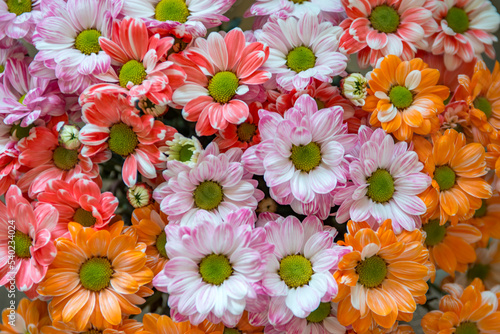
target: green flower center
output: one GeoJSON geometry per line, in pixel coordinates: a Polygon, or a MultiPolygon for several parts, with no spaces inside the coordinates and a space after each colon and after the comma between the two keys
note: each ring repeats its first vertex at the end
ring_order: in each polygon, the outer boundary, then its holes
{"type": "Polygon", "coordinates": [[[133,153],[138,144],[138,140],[137,136],[131,127],[123,123],[117,123],[112,126],[110,132],[108,143],[109,149],[115,153],[125,157],[133,153]]]}
{"type": "Polygon", "coordinates": [[[475,278],[479,278],[484,281],[487,277],[490,271],[490,265],[486,264],[476,263],[467,271],[467,278],[471,281],[475,279],[475,278]]]}
{"type": "Polygon", "coordinates": [[[124,64],[119,73],[119,83],[123,88],[127,88],[128,82],[132,82],[135,86],[141,84],[147,75],[145,68],[142,63],[136,60],[131,60],[124,64]]]}
{"type": "Polygon", "coordinates": [[[302,4],[303,2],[307,2],[311,0],[289,0],[292,2],[298,4],[302,4]]]}
{"type": "Polygon", "coordinates": [[[306,258],[302,255],[299,254],[295,255],[290,255],[283,258],[280,262],[280,268],[278,273],[281,278],[289,288],[296,288],[308,284],[314,272],[313,273],[312,265],[309,259],[306,258]]]}
{"type": "Polygon", "coordinates": [[[328,301],[327,303],[321,302],[317,309],[311,312],[309,316],[305,317],[308,322],[316,323],[320,323],[321,322],[329,316],[331,312],[331,305],[328,301]]]}
{"type": "Polygon", "coordinates": [[[157,5],[155,11],[155,19],[159,21],[174,21],[182,23],[185,23],[190,14],[190,13],[186,4],[184,0],[161,0],[157,5]]]}
{"type": "Polygon", "coordinates": [[[194,152],[194,145],[190,144],[186,144],[182,146],[179,151],[179,161],[184,162],[190,161],[191,158],[194,152]]]}
{"type": "Polygon", "coordinates": [[[453,7],[448,10],[448,13],[445,18],[447,22],[449,27],[456,33],[462,33],[466,32],[469,28],[469,19],[467,14],[465,10],[457,7],[453,7]]]}
{"type": "Polygon", "coordinates": [[[233,274],[233,269],[230,263],[228,258],[224,255],[220,254],[210,254],[201,260],[199,265],[199,269],[202,279],[207,283],[215,285],[220,285],[233,274]]]}
{"type": "Polygon", "coordinates": [[[243,332],[237,329],[233,328],[225,328],[223,332],[223,334],[239,334],[243,333],[243,332]]]}
{"type": "Polygon", "coordinates": [[[426,237],[425,244],[428,246],[434,246],[442,242],[445,237],[446,233],[446,225],[440,225],[439,220],[430,220],[428,223],[423,225],[422,228],[426,233],[426,237]]]}
{"type": "Polygon", "coordinates": [[[32,124],[28,125],[30,126],[24,127],[23,127],[19,124],[12,126],[10,132],[11,135],[15,135],[19,140],[23,138],[28,137],[31,129],[36,125],[32,124]]]}
{"type": "Polygon", "coordinates": [[[30,0],[6,0],[7,7],[9,12],[16,14],[18,16],[24,13],[33,11],[32,10],[32,1],[30,0]]]}
{"type": "Polygon", "coordinates": [[[243,142],[250,142],[255,134],[257,129],[257,128],[254,124],[248,123],[245,122],[237,126],[237,135],[239,140],[243,142]]]}
{"type": "Polygon", "coordinates": [[[210,80],[208,85],[208,89],[209,95],[213,97],[216,102],[221,103],[226,103],[231,100],[236,93],[236,91],[239,86],[239,80],[237,76],[232,72],[228,71],[224,71],[216,74],[210,80]]]}
{"type": "Polygon", "coordinates": [[[59,145],[54,151],[53,155],[53,159],[55,166],[62,170],[67,171],[73,169],[77,165],[78,161],[78,150],[69,150],[59,145]]]}
{"type": "Polygon", "coordinates": [[[109,286],[111,277],[113,274],[113,270],[110,261],[105,257],[95,257],[86,261],[80,268],[79,276],[82,286],[86,289],[97,292],[100,291],[109,286]]]}
{"type": "Polygon", "coordinates": [[[387,33],[395,33],[400,23],[400,17],[396,9],[390,6],[386,5],[380,5],[373,9],[369,18],[371,23],[372,27],[380,32],[387,33]]]}
{"type": "Polygon", "coordinates": [[[387,265],[385,261],[379,256],[376,255],[371,257],[367,258],[359,263],[355,268],[356,272],[359,276],[358,282],[362,285],[367,288],[374,288],[379,286],[383,282],[387,275],[387,265]]]}
{"type": "Polygon", "coordinates": [[[436,167],[434,174],[434,179],[438,184],[440,188],[441,192],[447,190],[451,188],[455,185],[455,181],[456,175],[454,171],[448,166],[441,166],[437,168],[436,167]]]}
{"type": "Polygon", "coordinates": [[[292,145],[291,154],[290,158],[296,169],[307,172],[311,171],[311,170],[320,165],[321,159],[321,149],[319,145],[313,142],[312,142],[304,146],[298,146],[292,145]]]}
{"type": "Polygon", "coordinates": [[[480,109],[478,110],[482,111],[486,116],[488,120],[492,115],[492,106],[490,102],[489,102],[487,98],[481,96],[477,96],[473,103],[475,108],[480,109]]]}
{"type": "Polygon", "coordinates": [[[456,334],[479,334],[480,332],[475,323],[471,322],[465,322],[463,323],[462,323],[456,328],[455,333],[456,334]]]}
{"type": "Polygon", "coordinates": [[[18,101],[19,103],[23,104],[25,98],[27,94],[25,94],[21,96],[18,101]]]}
{"type": "Polygon", "coordinates": [[[480,208],[476,210],[473,217],[476,218],[480,218],[484,217],[487,213],[487,205],[486,200],[483,199],[482,202],[482,204],[480,208]]]}
{"type": "Polygon", "coordinates": [[[30,251],[30,247],[32,244],[32,239],[28,236],[30,235],[25,234],[20,231],[16,230],[14,236],[13,240],[14,242],[14,250],[17,257],[22,258],[30,258],[31,256],[30,251]]]}
{"type": "Polygon", "coordinates": [[[223,193],[222,188],[217,182],[211,181],[205,181],[198,185],[194,192],[194,200],[197,207],[206,210],[211,210],[217,208],[223,199],[223,193]]]}
{"type": "Polygon", "coordinates": [[[286,58],[287,60],[286,64],[289,68],[295,72],[299,73],[300,72],[314,67],[316,63],[316,57],[313,51],[307,47],[303,46],[299,46],[289,52],[286,58]]]}
{"type": "Polygon", "coordinates": [[[93,53],[97,54],[101,49],[99,43],[99,37],[101,36],[101,32],[97,30],[93,29],[88,29],[79,33],[75,40],[75,48],[82,52],[84,55],[89,55],[93,53]]]}
{"type": "Polygon", "coordinates": [[[403,86],[395,86],[390,90],[389,97],[391,102],[396,108],[400,109],[404,109],[408,107],[412,104],[413,100],[413,96],[412,92],[405,87],[403,86]]]}
{"type": "Polygon", "coordinates": [[[378,169],[366,180],[369,185],[367,189],[367,196],[375,202],[384,203],[392,199],[395,190],[394,185],[394,180],[391,175],[387,170],[383,169],[378,169]]]}
{"type": "Polygon", "coordinates": [[[156,240],[156,247],[159,253],[163,258],[167,258],[168,259],[165,246],[166,246],[166,234],[163,230],[158,236],[156,240]]]}
{"type": "Polygon", "coordinates": [[[73,217],[73,221],[76,222],[85,227],[90,227],[94,225],[96,223],[97,219],[93,216],[91,212],[82,208],[78,208],[75,212],[74,216],[73,217]]]}

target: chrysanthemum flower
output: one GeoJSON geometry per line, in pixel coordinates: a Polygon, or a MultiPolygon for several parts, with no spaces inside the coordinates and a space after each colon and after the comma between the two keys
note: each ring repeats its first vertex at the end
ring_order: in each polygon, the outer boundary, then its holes
{"type": "Polygon", "coordinates": [[[256,36],[258,41],[269,45],[271,51],[268,60],[263,66],[276,76],[276,83],[289,92],[294,88],[303,89],[310,83],[313,78],[323,82],[331,82],[334,76],[343,74],[347,64],[347,57],[341,53],[337,52],[338,40],[342,31],[340,27],[334,26],[329,22],[320,22],[318,16],[309,13],[298,19],[290,17],[285,20],[278,19],[277,22],[270,21],[264,25],[261,32],[256,36]]]}
{"type": "Polygon", "coordinates": [[[187,321],[185,322],[175,322],[169,317],[165,315],[160,315],[152,313],[148,313],[143,316],[144,329],[134,334],[198,334],[223,334],[224,326],[221,324],[217,326],[206,321],[197,326],[194,325],[187,321]]]}
{"type": "Polygon", "coordinates": [[[148,183],[140,182],[129,188],[128,189],[126,195],[127,199],[131,205],[135,208],[139,208],[146,207],[153,202],[152,194],[153,196],[153,189],[148,183]]]}
{"type": "Polygon", "coordinates": [[[340,188],[335,194],[335,204],[340,205],[336,215],[336,222],[343,223],[350,219],[367,222],[372,226],[376,226],[388,219],[392,219],[394,232],[399,233],[403,229],[410,231],[421,226],[420,215],[425,213],[427,209],[425,203],[417,196],[422,192],[432,183],[429,176],[422,172],[423,164],[419,162],[417,154],[409,149],[405,142],[394,143],[393,138],[381,129],[372,130],[362,125],[359,131],[359,154],[354,154],[355,158],[349,165],[351,182],[345,187],[340,188]]]}
{"type": "Polygon", "coordinates": [[[96,229],[102,229],[109,223],[114,216],[115,211],[118,206],[118,199],[110,192],[101,193],[100,186],[91,180],[75,178],[68,181],[54,180],[49,180],[47,186],[43,192],[37,195],[38,203],[47,203],[52,205],[59,211],[59,222],[57,230],[53,233],[58,237],[68,232],[68,222],[76,222],[85,227],[92,227],[96,229]]]}
{"type": "Polygon", "coordinates": [[[235,326],[241,318],[248,299],[255,299],[257,295],[256,284],[262,277],[262,272],[266,260],[274,247],[267,242],[264,230],[260,228],[251,229],[254,225],[254,213],[248,209],[242,209],[229,214],[224,221],[207,215],[199,216],[200,223],[192,228],[169,223],[165,229],[167,238],[166,249],[169,259],[163,271],[154,278],[153,285],[161,291],[169,293],[169,304],[174,320],[183,321],[187,320],[196,325],[206,319],[214,323],[222,322],[228,326],[235,326]]]}
{"type": "Polygon", "coordinates": [[[9,58],[13,58],[17,59],[22,60],[28,52],[27,50],[21,42],[17,41],[11,47],[4,49],[0,47],[0,81],[4,74],[7,61],[9,58]]]}
{"type": "Polygon", "coordinates": [[[426,3],[426,7],[431,10],[434,18],[438,24],[438,28],[435,34],[429,39],[429,47],[433,54],[444,54],[444,59],[446,67],[451,70],[455,70],[465,62],[471,62],[477,56],[479,58],[484,51],[492,60],[496,55],[492,44],[498,40],[494,33],[497,31],[500,23],[500,16],[489,0],[450,0],[448,1],[431,1],[426,3]]]}
{"type": "Polygon", "coordinates": [[[182,67],[188,76],[186,83],[174,92],[173,102],[183,107],[183,116],[187,121],[197,122],[196,129],[198,135],[211,135],[220,130],[224,130],[230,124],[240,124],[248,118],[249,112],[248,103],[252,102],[260,92],[260,84],[265,82],[271,77],[271,73],[257,69],[268,59],[270,48],[259,42],[247,43],[245,34],[237,27],[224,36],[216,32],[211,33],[206,40],[202,38],[196,39],[193,46],[182,54],[174,54],[169,58],[182,67]]]}
{"type": "Polygon", "coordinates": [[[82,155],[88,157],[92,157],[102,152],[106,152],[109,158],[112,152],[125,158],[122,173],[123,182],[129,187],[134,185],[137,180],[137,171],[147,178],[153,178],[157,176],[155,165],[165,161],[166,157],[160,152],[155,143],[165,139],[175,130],[159,121],[155,120],[153,116],[149,115],[138,116],[134,108],[129,106],[124,97],[103,94],[95,95],[94,102],[83,106],[83,119],[87,124],[80,130],[80,140],[83,144],[82,155]]]}
{"type": "Polygon", "coordinates": [[[481,232],[475,227],[467,223],[460,222],[456,225],[452,227],[449,223],[442,225],[440,223],[438,219],[426,221],[423,225],[422,230],[426,232],[425,244],[429,250],[431,261],[439,268],[445,271],[454,278],[455,271],[464,272],[467,270],[467,266],[476,260],[476,256],[474,250],[474,244],[481,239],[481,232]]]}
{"type": "Polygon", "coordinates": [[[365,104],[365,100],[367,95],[367,85],[368,81],[366,79],[362,74],[358,73],[352,73],[341,81],[342,94],[351,101],[354,105],[358,106],[362,106],[365,104]]]}
{"type": "Polygon", "coordinates": [[[178,66],[168,61],[162,61],[173,44],[174,40],[171,36],[162,38],[157,34],[149,37],[149,33],[144,22],[138,19],[127,18],[119,23],[114,23],[111,39],[104,37],[99,39],[100,46],[105,53],[110,56],[112,61],[120,67],[118,73],[110,66],[106,73],[98,76],[101,80],[110,82],[106,84],[97,84],[87,88],[82,94],[80,98],[82,104],[92,101],[95,94],[124,94],[132,107],[137,100],[151,108],[156,108],[156,105],[165,106],[172,101],[172,92],[183,84],[186,76],[183,70],[178,66]]]}
{"type": "Polygon", "coordinates": [[[0,252],[3,256],[0,260],[0,286],[9,285],[14,278],[17,289],[24,292],[32,299],[37,298],[36,287],[45,276],[48,268],[56,255],[53,232],[58,222],[58,212],[52,205],[43,204],[34,209],[31,205],[22,195],[21,190],[13,184],[6,193],[6,204],[0,201],[0,252]],[[14,268],[11,268],[10,257],[12,247],[14,247],[14,268]]]}
{"type": "Polygon", "coordinates": [[[332,235],[328,232],[323,230],[323,225],[317,217],[306,218],[302,224],[295,216],[289,216],[280,222],[272,221],[267,223],[264,228],[266,232],[266,240],[275,245],[274,253],[268,260],[262,279],[262,286],[265,292],[271,297],[269,308],[269,322],[275,326],[281,326],[287,324],[294,316],[302,318],[310,317],[319,320],[319,313],[329,313],[329,301],[338,293],[337,285],[330,271],[335,271],[341,257],[351,250],[346,247],[340,247],[334,244],[332,235]],[[320,311],[314,313],[319,307],[320,311]]]}
{"type": "Polygon", "coordinates": [[[358,53],[358,63],[363,69],[369,65],[374,66],[379,58],[389,55],[394,55],[408,61],[413,58],[417,49],[427,49],[427,37],[431,36],[437,29],[437,24],[432,18],[432,12],[424,7],[426,0],[399,0],[395,1],[379,0],[363,0],[357,1],[341,0],[348,18],[339,25],[345,30],[340,39],[340,49],[349,54],[358,53]]]}
{"type": "Polygon", "coordinates": [[[423,304],[426,300],[425,295],[428,289],[426,282],[435,272],[434,267],[429,260],[429,254],[423,243],[424,237],[418,229],[411,232],[404,231],[397,236],[392,229],[390,220],[386,220],[375,232],[367,223],[348,222],[348,231],[343,241],[339,241],[340,245],[351,246],[353,251],[343,256],[338,266],[339,270],[334,275],[339,285],[339,293],[334,300],[339,302],[337,317],[340,323],[345,326],[352,325],[354,330],[358,333],[365,333],[379,325],[385,328],[391,328],[395,323],[397,319],[410,321],[416,309],[416,304],[423,304]]]}
{"type": "Polygon", "coordinates": [[[160,146],[159,148],[167,157],[167,161],[178,161],[192,167],[198,162],[198,157],[203,150],[202,145],[196,137],[187,138],[179,133],[175,133],[173,139],[165,142],[165,146],[160,146]]]}
{"type": "Polygon", "coordinates": [[[10,125],[18,123],[23,127],[27,127],[39,118],[47,121],[52,116],[59,116],[65,114],[65,106],[66,102],[61,95],[56,82],[41,78],[31,76],[28,70],[28,63],[24,60],[11,58],[6,62],[5,72],[0,83],[0,114],[5,115],[4,123],[10,125]]]}
{"type": "Polygon", "coordinates": [[[43,16],[40,9],[41,0],[8,0],[0,2],[0,45],[3,39],[24,39],[30,43],[36,25],[39,23],[43,16]]]}
{"type": "MultiPolygon", "coordinates": [[[[466,134],[466,135],[475,139],[472,131],[470,128],[469,106],[463,101],[460,101],[447,104],[443,113],[438,116],[440,123],[440,129],[442,133],[449,129],[452,129],[458,132],[462,132],[466,134]]],[[[473,132],[477,134],[477,131],[473,132]]]]}
{"type": "Polygon", "coordinates": [[[7,334],[22,334],[27,333],[32,334],[39,333],[42,328],[52,325],[47,309],[47,303],[38,299],[32,301],[23,297],[14,313],[12,309],[6,308],[2,311],[2,321],[0,324],[0,332],[7,334]],[[11,314],[15,316],[14,320],[11,315],[11,314]]]}
{"type": "Polygon", "coordinates": [[[17,182],[17,181],[22,174],[27,168],[23,166],[19,163],[19,156],[20,152],[16,147],[14,143],[9,143],[0,154],[0,195],[5,194],[9,187],[17,182]]]}
{"type": "Polygon", "coordinates": [[[435,132],[439,129],[439,122],[437,115],[444,111],[444,101],[449,95],[448,87],[437,85],[439,77],[439,70],[431,69],[419,58],[408,61],[402,61],[398,56],[390,55],[385,57],[371,73],[369,77],[369,83],[368,96],[363,107],[365,111],[372,112],[370,122],[372,126],[381,127],[388,133],[392,133],[399,140],[411,140],[413,133],[424,135],[435,132]]]}
{"type": "Polygon", "coordinates": [[[96,230],[84,227],[76,223],[70,223],[69,228],[71,239],[59,238],[56,244],[58,250],[58,254],[51,265],[43,282],[38,286],[38,291],[42,296],[52,297],[49,309],[51,317],[55,325],[60,322],[71,323],[75,330],[82,331],[90,324],[98,327],[109,327],[119,324],[122,320],[122,314],[139,314],[142,310],[134,304],[145,303],[143,297],[152,294],[152,290],[144,286],[152,280],[154,274],[146,265],[146,245],[137,241],[137,237],[121,234],[124,222],[117,222],[111,226],[109,230],[96,230]]]}
{"type": "Polygon", "coordinates": [[[257,16],[268,16],[276,13],[280,11],[285,11],[290,15],[299,18],[311,12],[315,16],[327,13],[339,13],[345,11],[341,4],[340,0],[313,0],[309,1],[297,0],[293,1],[267,0],[257,0],[252,5],[245,13],[244,17],[257,16]]]}
{"type": "Polygon", "coordinates": [[[296,101],[294,107],[285,113],[284,118],[278,113],[261,110],[259,126],[262,141],[259,145],[250,147],[243,155],[242,159],[246,169],[255,174],[263,175],[270,190],[272,196],[279,204],[292,204],[292,207],[302,207],[302,211],[315,210],[305,214],[315,214],[320,211],[328,215],[331,207],[330,193],[340,184],[347,182],[347,161],[344,157],[356,144],[357,136],[347,134],[347,125],[341,123],[343,111],[341,107],[324,108],[319,110],[316,101],[308,95],[302,95],[296,101]],[[310,209],[304,206],[311,204],[310,209]]]}
{"type": "Polygon", "coordinates": [[[482,177],[486,172],[485,151],[482,145],[478,143],[467,144],[464,134],[448,129],[443,135],[436,135],[431,143],[420,137],[414,137],[415,150],[424,164],[424,170],[433,178],[431,186],[420,196],[428,208],[426,217],[439,219],[442,226],[449,220],[454,225],[460,219],[468,219],[482,206],[482,199],[489,199],[492,195],[492,188],[482,177]]]}
{"type": "Polygon", "coordinates": [[[258,182],[252,179],[253,175],[245,171],[241,162],[241,150],[235,149],[219,154],[217,144],[212,143],[203,154],[199,156],[197,164],[192,167],[178,161],[169,161],[163,175],[166,181],[158,186],[155,190],[153,196],[161,205],[161,210],[168,215],[170,223],[179,223],[183,225],[193,225],[197,223],[197,216],[199,212],[214,217],[225,218],[230,212],[243,208],[256,209],[258,203],[264,196],[263,192],[257,189],[258,182]]]}
{"type": "Polygon", "coordinates": [[[482,235],[482,239],[477,243],[481,247],[486,247],[490,240],[490,238],[500,239],[500,196],[497,192],[490,198],[482,201],[481,207],[475,211],[471,219],[465,221],[465,222],[474,226],[480,230],[482,235]]]}
{"type": "Polygon", "coordinates": [[[143,329],[143,323],[133,319],[124,318],[120,324],[111,326],[108,323],[105,328],[104,326],[98,327],[89,324],[83,332],[78,330],[71,326],[71,323],[65,323],[58,320],[57,327],[53,326],[46,326],[42,328],[41,334],[104,334],[136,334],[143,329]]]}
{"type": "Polygon", "coordinates": [[[486,291],[484,286],[480,279],[475,279],[470,285],[465,288],[458,284],[445,284],[442,289],[450,294],[442,297],[439,306],[439,310],[431,311],[422,318],[421,325],[425,334],[451,333],[464,334],[474,333],[483,334],[498,333],[500,330],[500,311],[497,296],[492,291],[486,291]]]}

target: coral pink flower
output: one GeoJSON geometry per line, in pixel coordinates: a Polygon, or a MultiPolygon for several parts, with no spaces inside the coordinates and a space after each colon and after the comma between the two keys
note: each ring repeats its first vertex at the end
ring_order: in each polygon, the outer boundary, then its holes
{"type": "Polygon", "coordinates": [[[0,153],[0,195],[5,194],[7,190],[11,185],[15,184],[21,173],[26,167],[22,168],[24,167],[19,163],[19,151],[16,146],[15,141],[7,144],[4,148],[2,153],[0,153]]]}
{"type": "Polygon", "coordinates": [[[48,203],[55,207],[59,213],[59,222],[57,230],[53,232],[58,237],[68,232],[67,225],[70,222],[76,222],[85,227],[93,227],[96,229],[101,229],[107,225],[114,216],[114,212],[118,206],[118,199],[110,192],[101,193],[99,185],[91,180],[83,179],[73,179],[68,181],[54,180],[49,181],[48,185],[43,192],[38,195],[38,203],[48,203]]]}
{"type": "Polygon", "coordinates": [[[155,105],[164,106],[171,102],[173,91],[184,83],[186,76],[180,67],[169,61],[163,61],[174,42],[174,38],[170,37],[160,38],[158,34],[149,37],[149,33],[144,22],[138,19],[127,18],[120,23],[115,21],[113,25],[113,31],[111,40],[103,37],[99,39],[100,46],[120,68],[118,72],[112,67],[105,73],[96,76],[101,79],[110,83],[93,85],[85,90],[80,97],[82,104],[92,101],[92,96],[99,93],[106,94],[113,94],[117,93],[126,95],[131,106],[134,106],[136,101],[147,101],[155,105]]]}
{"type": "Polygon", "coordinates": [[[52,232],[57,225],[58,213],[54,207],[48,204],[43,204],[34,209],[22,195],[21,190],[16,186],[11,186],[6,194],[6,204],[0,201],[0,285],[10,285],[10,281],[14,279],[18,290],[25,292],[31,300],[37,296],[36,289],[37,285],[44,277],[47,271],[47,267],[51,264],[57,253],[52,232]],[[11,269],[9,261],[9,251],[13,246],[15,250],[15,269],[11,269]]]}
{"type": "Polygon", "coordinates": [[[433,54],[444,54],[444,59],[446,67],[450,70],[455,70],[464,62],[472,62],[477,55],[479,57],[484,51],[492,60],[496,55],[492,44],[499,39],[493,34],[497,31],[500,24],[500,16],[489,0],[455,0],[441,1],[433,0],[427,4],[439,26],[437,32],[431,37],[429,46],[433,54]]]}
{"type": "Polygon", "coordinates": [[[173,97],[174,102],[183,107],[183,115],[186,120],[196,122],[196,130],[199,135],[211,135],[227,128],[228,124],[240,124],[248,118],[249,112],[248,103],[253,102],[257,95],[261,92],[260,85],[268,80],[271,76],[269,72],[257,70],[269,58],[269,48],[260,42],[247,43],[245,36],[240,29],[233,29],[223,37],[220,33],[212,32],[207,39],[197,38],[193,46],[185,50],[183,54],[173,54],[170,58],[184,69],[188,76],[187,83],[175,91],[173,97]]]}
{"type": "Polygon", "coordinates": [[[340,39],[340,48],[349,54],[358,53],[358,62],[361,67],[374,66],[379,58],[392,54],[407,60],[412,60],[417,49],[427,49],[427,37],[431,36],[437,29],[437,24],[432,18],[432,12],[424,7],[426,2],[434,0],[362,0],[356,1],[342,0],[348,18],[339,25],[345,30],[340,39]]]}
{"type": "Polygon", "coordinates": [[[175,129],[165,125],[160,121],[155,120],[152,115],[138,116],[134,108],[130,107],[123,96],[102,95],[97,94],[93,102],[83,106],[83,119],[87,123],[80,131],[79,139],[83,144],[82,155],[86,157],[93,157],[104,151],[110,157],[112,152],[122,156],[125,160],[123,165],[122,176],[124,182],[129,188],[137,183],[137,171],[147,178],[151,179],[157,176],[155,165],[167,160],[155,144],[173,135],[175,129]]]}

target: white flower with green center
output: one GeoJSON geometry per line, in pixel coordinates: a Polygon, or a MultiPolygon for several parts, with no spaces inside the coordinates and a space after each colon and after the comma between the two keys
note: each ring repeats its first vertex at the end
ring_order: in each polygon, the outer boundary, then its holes
{"type": "Polygon", "coordinates": [[[310,334],[314,333],[333,334],[346,333],[346,327],[340,324],[337,318],[337,313],[338,303],[328,302],[320,302],[317,308],[313,311],[305,318],[294,317],[283,327],[286,333],[305,333],[310,334]]]}
{"type": "Polygon", "coordinates": [[[341,88],[342,90],[342,94],[351,101],[354,105],[358,106],[362,106],[365,104],[365,100],[367,93],[367,80],[362,74],[358,73],[354,73],[343,79],[341,88]]]}
{"type": "Polygon", "coordinates": [[[131,205],[135,208],[139,208],[144,207],[152,203],[152,188],[148,184],[140,182],[134,185],[127,190],[127,199],[131,205]]]}
{"type": "Polygon", "coordinates": [[[174,139],[166,142],[166,146],[160,147],[160,149],[167,157],[167,161],[179,161],[191,167],[193,167],[197,162],[199,154],[204,150],[201,144],[196,137],[187,138],[179,133],[174,133],[174,139]]]}
{"type": "Polygon", "coordinates": [[[273,256],[269,258],[262,280],[263,289],[271,297],[269,308],[269,321],[274,326],[281,326],[287,324],[294,316],[300,318],[307,318],[309,322],[321,324],[330,314],[330,303],[320,303],[330,299],[337,294],[337,285],[330,271],[336,269],[340,258],[346,253],[350,252],[349,248],[334,245],[332,235],[323,229],[323,225],[319,219],[306,218],[302,224],[295,216],[289,216],[283,220],[271,221],[264,226],[267,241],[275,245],[273,256]]]}
{"type": "Polygon", "coordinates": [[[169,293],[169,306],[178,315],[177,319],[189,320],[195,325],[207,319],[215,323],[223,322],[226,326],[231,327],[236,326],[241,317],[248,301],[255,298],[257,282],[262,278],[262,271],[265,265],[265,261],[272,252],[273,246],[266,242],[265,231],[261,228],[254,228],[254,213],[248,209],[241,209],[229,214],[224,221],[207,215],[199,215],[199,224],[192,228],[180,226],[171,222],[165,227],[166,239],[166,254],[169,259],[164,268],[153,280],[153,284],[158,290],[169,293]]]}

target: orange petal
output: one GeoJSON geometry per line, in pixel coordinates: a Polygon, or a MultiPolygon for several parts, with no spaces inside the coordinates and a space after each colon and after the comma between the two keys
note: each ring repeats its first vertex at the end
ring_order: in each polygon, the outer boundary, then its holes
{"type": "Polygon", "coordinates": [[[458,210],[458,203],[456,200],[455,196],[453,196],[453,192],[449,191],[441,191],[440,194],[440,201],[441,207],[447,214],[452,216],[457,214],[458,210]]]}
{"type": "Polygon", "coordinates": [[[474,197],[484,199],[490,198],[492,195],[492,188],[490,184],[481,178],[472,178],[472,179],[460,177],[457,180],[458,186],[464,191],[474,197]]]}
{"type": "Polygon", "coordinates": [[[89,237],[87,244],[89,249],[92,255],[98,257],[103,257],[107,256],[107,252],[110,241],[110,233],[105,230],[100,230],[89,237]]]}
{"type": "Polygon", "coordinates": [[[434,258],[437,265],[446,272],[453,276],[454,276],[455,269],[457,265],[457,261],[452,250],[444,243],[440,243],[432,248],[432,253],[434,258]]]}
{"type": "Polygon", "coordinates": [[[426,278],[429,274],[429,269],[425,266],[412,261],[400,261],[394,262],[389,264],[387,268],[389,273],[402,280],[418,280],[426,278]]]}
{"type": "Polygon", "coordinates": [[[76,314],[78,312],[84,307],[88,300],[90,295],[90,291],[85,289],[81,289],[71,296],[71,297],[66,304],[63,310],[62,314],[62,318],[64,322],[70,322],[76,314]]]}
{"type": "Polygon", "coordinates": [[[382,316],[386,316],[390,314],[393,310],[397,309],[397,305],[393,297],[383,290],[379,288],[374,288],[370,289],[367,289],[366,300],[368,308],[374,313],[382,316]]]}
{"type": "Polygon", "coordinates": [[[120,305],[117,298],[114,293],[110,290],[106,288],[99,293],[99,302],[100,308],[102,315],[106,321],[113,325],[118,325],[121,321],[122,314],[121,310],[120,305]]]}
{"type": "Polygon", "coordinates": [[[453,158],[450,162],[450,166],[456,173],[465,172],[470,169],[481,165],[484,160],[485,154],[484,148],[481,144],[477,143],[472,143],[463,147],[458,150],[453,158]]]}
{"type": "Polygon", "coordinates": [[[382,288],[394,299],[398,307],[398,310],[404,312],[411,313],[415,312],[416,308],[416,304],[414,299],[411,293],[403,285],[396,281],[390,279],[386,279],[382,284],[382,288]]]}

